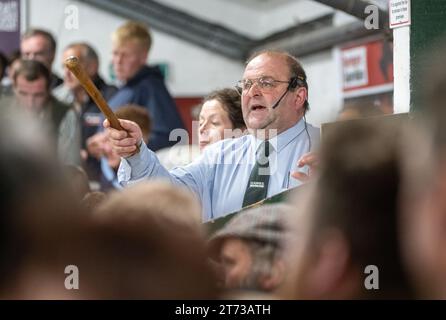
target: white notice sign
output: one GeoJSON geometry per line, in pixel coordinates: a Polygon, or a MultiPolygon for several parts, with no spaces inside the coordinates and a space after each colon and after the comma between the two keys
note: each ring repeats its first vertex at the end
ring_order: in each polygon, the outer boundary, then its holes
{"type": "Polygon", "coordinates": [[[350,49],[343,50],[342,55],[343,74],[344,82],[344,90],[367,85],[368,83],[367,53],[367,50],[365,46],[361,46],[350,49]]]}
{"type": "Polygon", "coordinates": [[[411,25],[410,0],[389,0],[389,16],[390,28],[394,28],[404,26],[411,25]]]}
{"type": "Polygon", "coordinates": [[[18,25],[19,21],[19,10],[17,2],[9,1],[4,2],[0,2],[0,32],[10,32],[19,31],[18,25]]]}

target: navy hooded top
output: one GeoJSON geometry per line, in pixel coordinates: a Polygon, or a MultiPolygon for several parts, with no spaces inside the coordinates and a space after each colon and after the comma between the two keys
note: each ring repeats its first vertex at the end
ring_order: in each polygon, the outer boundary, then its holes
{"type": "Polygon", "coordinates": [[[169,141],[169,135],[172,130],[178,128],[185,128],[173,99],[165,86],[164,79],[159,67],[155,66],[151,67],[147,66],[143,66],[127,83],[120,87],[118,91],[108,102],[111,108],[115,110],[121,106],[128,104],[136,104],[146,108],[149,112],[152,122],[152,129],[150,133],[148,146],[151,150],[155,151],[165,147],[172,146],[177,141],[169,141]]]}

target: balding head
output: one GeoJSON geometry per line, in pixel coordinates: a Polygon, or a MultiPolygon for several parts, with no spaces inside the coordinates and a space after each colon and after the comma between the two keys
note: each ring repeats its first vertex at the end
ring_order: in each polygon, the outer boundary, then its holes
{"type": "MultiPolygon", "coordinates": [[[[88,75],[92,78],[96,77],[98,72],[99,66],[99,61],[98,56],[94,49],[88,44],[83,42],[79,42],[77,43],[73,43],[69,45],[64,49],[62,63],[71,56],[77,57],[81,65],[86,71],[88,75]]],[[[81,87],[79,82],[75,76],[63,65],[64,71],[64,85],[71,90],[75,90],[81,87]]]]}
{"type": "Polygon", "coordinates": [[[307,103],[307,93],[306,76],[299,62],[293,57],[286,53],[278,51],[266,51],[256,54],[248,60],[243,77],[239,83],[242,103],[243,116],[248,129],[254,134],[258,135],[261,134],[258,130],[265,130],[266,136],[273,136],[282,132],[294,126],[305,114],[307,103]]]}

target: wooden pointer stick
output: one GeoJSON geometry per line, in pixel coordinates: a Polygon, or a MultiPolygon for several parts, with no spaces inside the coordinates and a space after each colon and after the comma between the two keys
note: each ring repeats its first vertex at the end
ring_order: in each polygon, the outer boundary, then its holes
{"type": "MultiPolygon", "coordinates": [[[[112,128],[119,130],[124,130],[120,124],[116,116],[108,105],[104,98],[80,64],[78,58],[74,56],[69,56],[65,61],[65,65],[75,76],[79,81],[82,86],[92,99],[101,111],[109,121],[112,128]]],[[[139,151],[139,147],[137,146],[137,151],[139,151]]]]}

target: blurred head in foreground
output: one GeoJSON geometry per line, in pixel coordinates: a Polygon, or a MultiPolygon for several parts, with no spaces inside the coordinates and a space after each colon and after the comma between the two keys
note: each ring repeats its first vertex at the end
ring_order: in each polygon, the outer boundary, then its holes
{"type": "Polygon", "coordinates": [[[369,122],[354,121],[339,128],[326,138],[322,146],[320,158],[321,164],[319,175],[305,191],[298,194],[294,200],[295,207],[294,222],[296,237],[289,242],[287,248],[292,254],[292,279],[291,297],[303,299],[386,299],[409,298],[412,293],[402,262],[400,251],[399,226],[399,198],[401,186],[401,170],[402,128],[377,121],[369,122]]]}
{"type": "Polygon", "coordinates": [[[284,224],[285,216],[291,208],[284,204],[272,204],[250,209],[240,213],[231,220],[211,238],[209,245],[212,258],[221,265],[221,275],[225,289],[236,289],[274,292],[281,284],[284,278],[283,247],[283,241],[286,233],[284,224]]]}
{"type": "Polygon", "coordinates": [[[199,219],[200,209],[195,200],[188,192],[165,184],[156,182],[149,184],[142,184],[111,195],[97,209],[92,215],[78,215],[68,220],[62,216],[34,221],[24,229],[29,236],[32,245],[19,272],[19,280],[13,290],[9,291],[13,298],[44,299],[210,299],[218,297],[214,279],[207,263],[204,239],[200,229],[199,219]]]}
{"type": "Polygon", "coordinates": [[[30,114],[21,113],[20,109],[4,107],[0,113],[0,174],[2,178],[0,185],[1,205],[0,228],[0,293],[2,297],[11,293],[10,288],[16,288],[26,263],[27,258],[33,249],[34,243],[31,234],[31,226],[49,221],[56,217],[67,221],[79,213],[77,201],[70,193],[60,165],[55,160],[55,153],[49,138],[45,135],[47,131],[42,128],[41,123],[31,118],[30,114]]]}
{"type": "Polygon", "coordinates": [[[421,120],[419,129],[425,139],[412,142],[416,145],[417,151],[416,156],[411,157],[412,162],[407,171],[408,182],[403,204],[403,237],[405,260],[415,284],[419,298],[440,299],[446,299],[446,278],[445,274],[446,266],[446,137],[445,121],[446,117],[446,72],[444,68],[444,58],[442,53],[446,48],[446,43],[444,38],[442,43],[436,43],[432,46],[435,50],[429,51],[419,58],[419,62],[423,67],[423,74],[420,75],[419,98],[417,102],[417,110],[422,111],[417,115],[421,120]]]}

